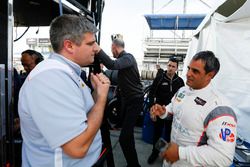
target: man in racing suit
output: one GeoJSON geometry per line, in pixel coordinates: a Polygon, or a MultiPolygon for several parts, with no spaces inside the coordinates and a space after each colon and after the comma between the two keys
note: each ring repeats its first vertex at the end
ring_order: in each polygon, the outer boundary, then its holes
{"type": "Polygon", "coordinates": [[[167,148],[162,154],[164,158],[164,167],[171,166],[230,166],[232,162],[235,150],[237,120],[236,116],[229,103],[223,96],[213,88],[210,82],[219,70],[220,65],[218,60],[211,51],[203,51],[196,54],[192,59],[188,67],[186,84],[189,86],[185,87],[182,87],[172,99],[171,103],[167,107],[156,104],[151,108],[151,116],[159,116],[163,119],[169,114],[173,114],[173,121],[171,135],[171,142],[167,148]]]}

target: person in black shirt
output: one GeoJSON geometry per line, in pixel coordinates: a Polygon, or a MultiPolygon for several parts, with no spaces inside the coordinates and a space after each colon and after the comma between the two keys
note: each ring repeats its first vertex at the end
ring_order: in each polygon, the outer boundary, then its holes
{"type": "MultiPolygon", "coordinates": [[[[151,89],[149,93],[149,107],[156,103],[163,105],[166,105],[170,103],[172,98],[176,92],[177,92],[180,87],[184,86],[184,81],[175,73],[178,69],[178,63],[177,59],[173,58],[170,58],[167,64],[167,70],[162,72],[161,73],[157,75],[152,84],[151,89]]],[[[163,120],[158,117],[153,120],[154,131],[153,138],[153,149],[151,154],[148,159],[147,163],[151,164],[156,160],[159,154],[159,151],[155,148],[155,144],[161,136],[163,132],[168,143],[170,140],[170,135],[172,122],[172,118],[167,119],[163,120]],[[164,133],[163,129],[165,129],[164,133]]]]}
{"type": "Polygon", "coordinates": [[[120,90],[122,110],[121,117],[124,120],[121,120],[122,125],[120,126],[122,127],[119,139],[120,144],[124,155],[127,162],[127,167],[140,167],[138,160],[137,153],[135,148],[134,133],[134,128],[136,124],[137,119],[143,107],[143,93],[142,86],[136,60],[132,54],[128,53],[124,50],[124,42],[121,34],[117,34],[112,36],[112,51],[113,55],[116,60],[112,60],[98,45],[98,47],[96,55],[105,66],[109,69],[114,70],[118,70],[118,86],[120,90]]]}

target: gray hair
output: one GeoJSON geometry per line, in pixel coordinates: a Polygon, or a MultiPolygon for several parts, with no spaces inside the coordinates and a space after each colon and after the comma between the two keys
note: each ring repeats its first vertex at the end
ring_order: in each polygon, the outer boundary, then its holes
{"type": "Polygon", "coordinates": [[[204,69],[206,73],[208,73],[212,71],[216,72],[215,73],[214,77],[217,74],[220,68],[220,63],[217,57],[215,57],[214,53],[211,51],[202,51],[197,53],[196,53],[192,59],[193,60],[198,61],[196,60],[200,60],[203,61],[205,65],[204,69]]]}
{"type": "Polygon", "coordinates": [[[114,44],[120,47],[125,48],[125,44],[124,41],[117,39],[115,39],[111,42],[114,44]]]}
{"type": "Polygon", "coordinates": [[[113,34],[112,36],[111,34],[112,43],[120,47],[124,48],[125,46],[125,44],[123,40],[123,35],[119,34],[113,34]]]}
{"type": "Polygon", "coordinates": [[[52,47],[55,52],[60,52],[62,49],[64,40],[69,40],[73,42],[77,45],[80,45],[82,41],[84,38],[84,34],[89,32],[92,33],[96,33],[98,30],[94,24],[89,21],[86,17],[82,16],[72,15],[68,14],[64,14],[64,15],[56,17],[51,23],[50,26],[50,39],[52,47]]]}

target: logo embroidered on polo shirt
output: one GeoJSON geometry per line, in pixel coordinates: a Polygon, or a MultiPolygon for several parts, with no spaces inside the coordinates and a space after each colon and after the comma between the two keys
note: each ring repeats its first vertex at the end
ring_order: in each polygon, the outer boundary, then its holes
{"type": "Polygon", "coordinates": [[[183,99],[185,96],[185,94],[181,92],[181,93],[178,94],[176,98],[176,101],[180,102],[182,98],[183,99]]]}
{"type": "Polygon", "coordinates": [[[84,83],[81,83],[82,88],[85,86],[84,83]]]}
{"type": "Polygon", "coordinates": [[[204,106],[206,103],[206,101],[198,97],[197,96],[194,100],[197,105],[199,105],[204,106]]]}

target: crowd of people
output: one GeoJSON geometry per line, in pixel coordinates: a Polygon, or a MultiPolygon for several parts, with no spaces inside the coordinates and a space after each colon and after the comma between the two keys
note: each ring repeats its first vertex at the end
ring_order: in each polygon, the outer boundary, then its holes
{"type": "MultiPolygon", "coordinates": [[[[88,77],[82,72],[82,68],[92,64],[96,58],[108,69],[117,71],[117,86],[120,92],[121,104],[121,111],[119,117],[119,125],[117,125],[120,129],[119,142],[128,167],[141,167],[135,146],[134,129],[138,118],[143,109],[144,97],[137,62],[133,55],[125,50],[125,43],[121,34],[112,35],[112,44],[111,49],[114,60],[96,43],[95,33],[98,31],[94,24],[85,17],[81,16],[64,14],[55,18],[50,25],[50,40],[54,52],[45,61],[39,52],[32,50],[27,50],[22,53],[21,61],[26,73],[16,81],[20,86],[16,91],[19,95],[16,111],[22,137],[22,166],[27,167],[47,167],[54,166],[79,167],[104,166],[100,160],[105,151],[104,147],[109,149],[108,167],[115,167],[109,135],[109,130],[104,126],[110,80],[103,72],[97,73],[91,73],[88,77]]],[[[148,164],[153,164],[159,155],[163,158],[163,166],[231,166],[234,154],[236,139],[237,118],[230,104],[225,97],[212,86],[211,81],[220,70],[220,63],[212,51],[201,51],[194,55],[190,62],[186,76],[186,84],[178,75],[178,60],[173,57],[168,60],[166,70],[159,68],[158,73],[152,84],[149,95],[150,113],[154,126],[153,149],[147,160],[148,164]],[[169,144],[163,151],[156,150],[155,143],[163,136],[169,144]]]]}

